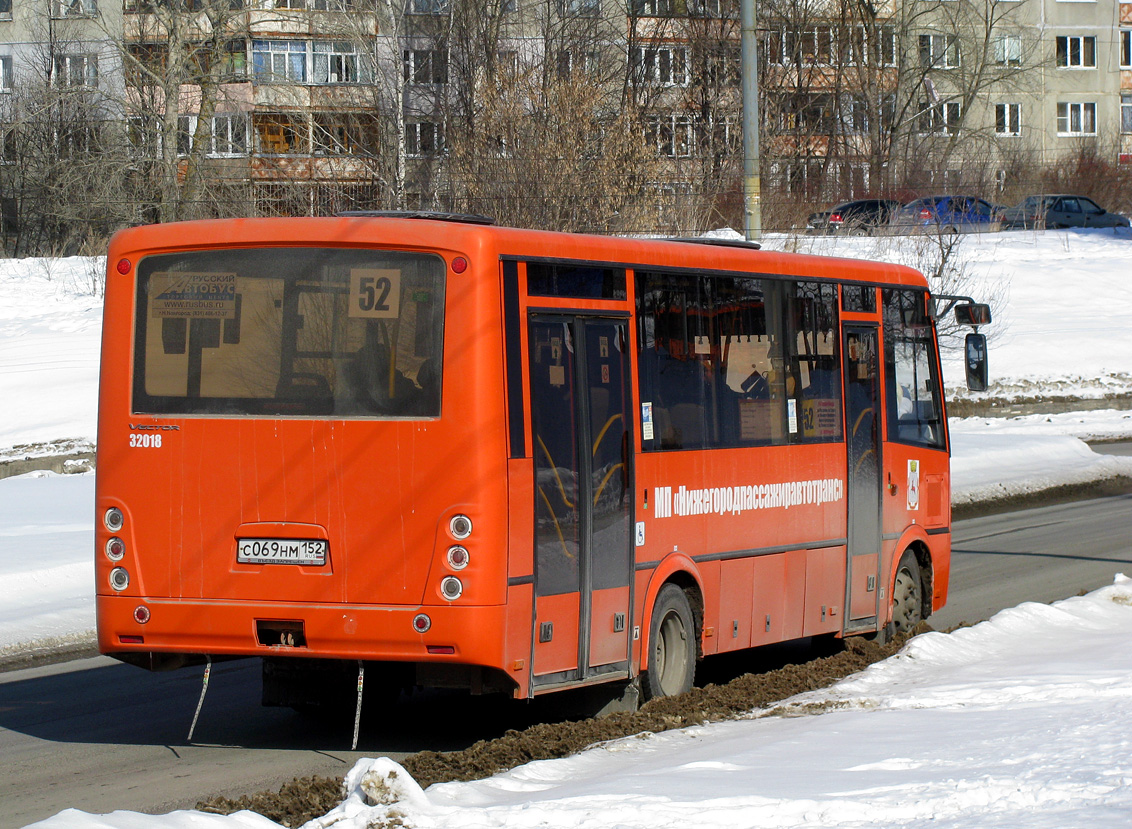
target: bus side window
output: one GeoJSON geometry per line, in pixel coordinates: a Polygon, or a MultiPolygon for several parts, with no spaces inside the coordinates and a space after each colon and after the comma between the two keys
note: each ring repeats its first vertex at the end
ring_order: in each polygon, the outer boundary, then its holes
{"type": "Polygon", "coordinates": [[[841,439],[841,379],[838,339],[837,306],[834,285],[820,283],[790,282],[787,344],[792,350],[788,361],[796,387],[789,395],[794,400],[796,419],[792,440],[815,442],[841,439]]]}
{"type": "Polygon", "coordinates": [[[888,440],[940,448],[944,447],[944,435],[936,343],[931,323],[926,313],[925,295],[922,291],[885,289],[883,293],[888,433],[888,440]]]}

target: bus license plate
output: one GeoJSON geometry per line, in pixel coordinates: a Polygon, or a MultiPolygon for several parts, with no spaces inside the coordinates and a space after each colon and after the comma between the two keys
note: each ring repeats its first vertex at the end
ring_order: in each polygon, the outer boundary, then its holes
{"type": "Polygon", "coordinates": [[[325,539],[274,539],[256,538],[254,539],[238,539],[237,556],[237,563],[274,564],[325,565],[328,543],[325,539]]]}

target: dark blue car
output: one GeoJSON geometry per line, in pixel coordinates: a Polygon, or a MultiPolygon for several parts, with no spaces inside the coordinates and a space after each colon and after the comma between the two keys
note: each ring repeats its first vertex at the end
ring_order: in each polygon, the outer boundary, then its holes
{"type": "Polygon", "coordinates": [[[986,201],[977,197],[960,195],[939,195],[917,199],[903,206],[892,220],[897,232],[920,232],[947,233],[980,232],[999,229],[1001,218],[998,208],[986,201]]]}

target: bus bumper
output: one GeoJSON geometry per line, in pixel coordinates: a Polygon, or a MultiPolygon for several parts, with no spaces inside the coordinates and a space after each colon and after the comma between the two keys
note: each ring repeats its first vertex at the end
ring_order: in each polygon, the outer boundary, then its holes
{"type": "Polygon", "coordinates": [[[97,601],[98,642],[101,653],[116,656],[154,654],[284,657],[467,664],[504,669],[506,606],[384,606],[293,604],[144,598],[100,595],[97,601]],[[418,616],[427,616],[427,630],[419,631],[418,616]]]}

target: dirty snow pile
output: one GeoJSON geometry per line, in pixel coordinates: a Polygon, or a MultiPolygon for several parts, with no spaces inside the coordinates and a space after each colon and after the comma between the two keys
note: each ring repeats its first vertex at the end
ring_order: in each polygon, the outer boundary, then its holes
{"type": "MultiPolygon", "coordinates": [[[[306,829],[353,829],[397,825],[421,829],[509,828],[696,829],[811,829],[972,829],[1114,829],[1128,826],[1132,807],[1132,736],[1125,724],[1132,701],[1132,581],[1120,575],[1114,585],[1051,605],[1029,603],[1001,612],[987,622],[949,634],[929,633],[913,639],[900,654],[824,690],[795,697],[772,711],[741,720],[619,740],[564,759],[535,762],[478,782],[437,784],[423,792],[401,767],[388,758],[360,761],[347,777],[348,800],[325,816],[306,823],[306,829]]],[[[248,811],[225,817],[184,811],[155,817],[122,811],[100,817],[70,809],[33,825],[38,829],[274,829],[276,823],[248,811]]]]}

